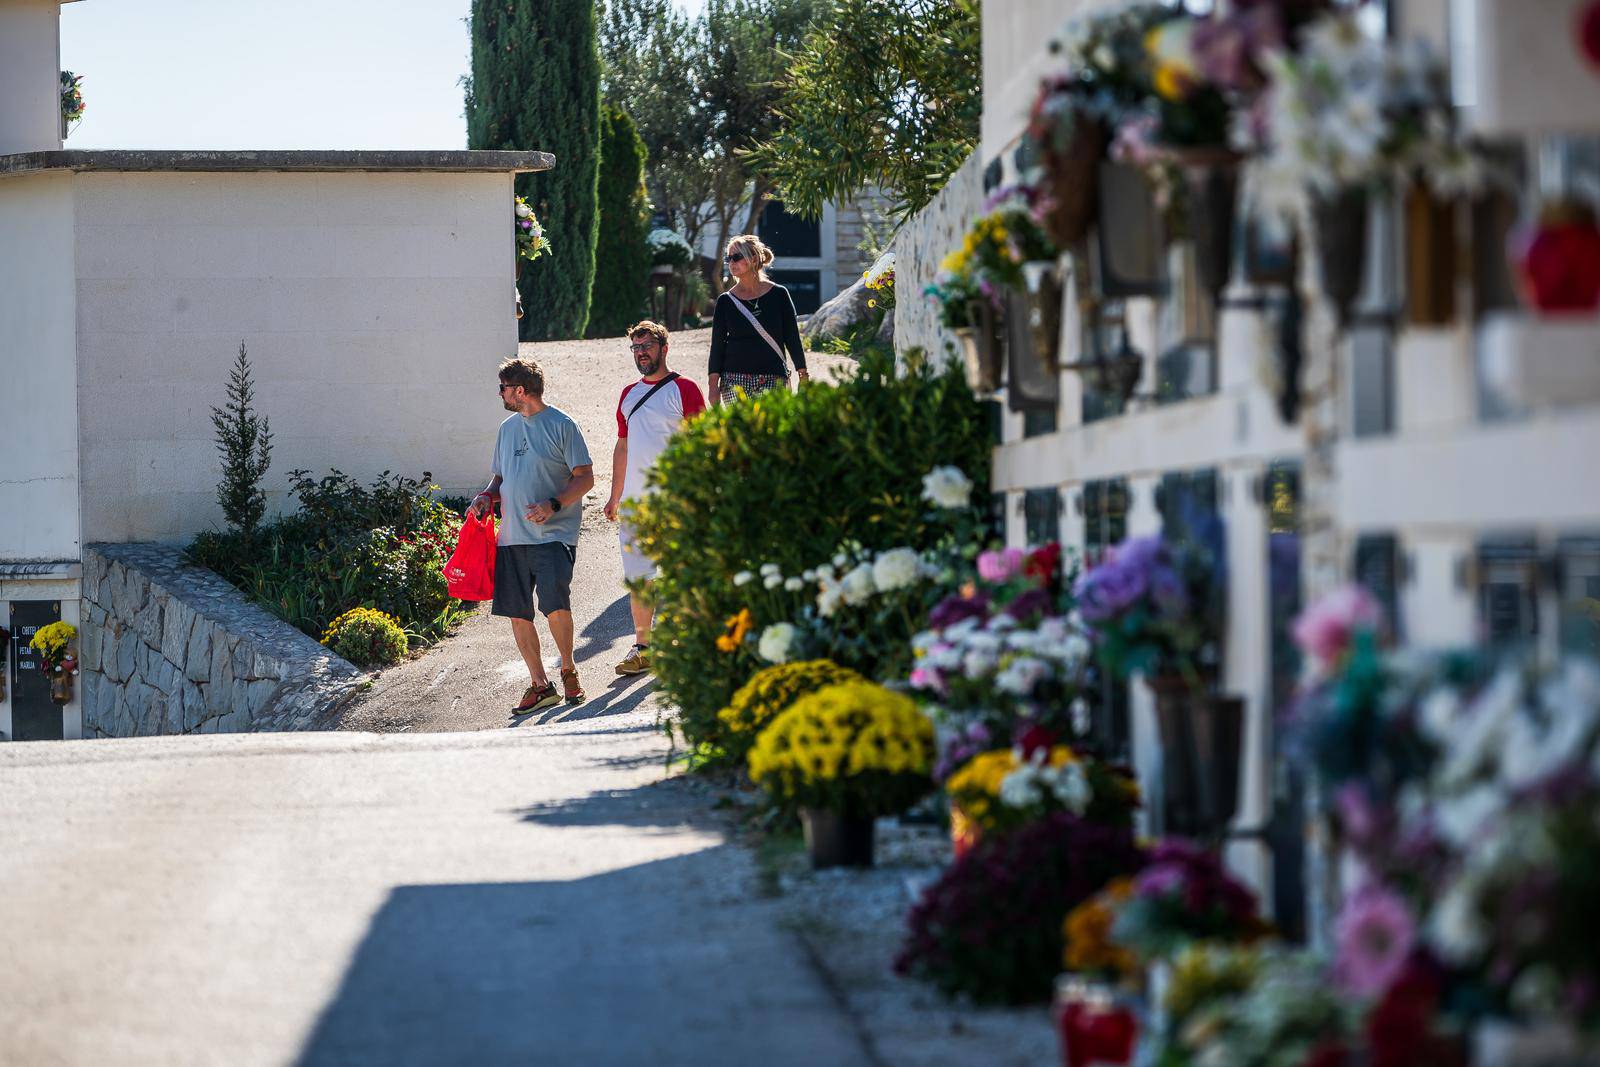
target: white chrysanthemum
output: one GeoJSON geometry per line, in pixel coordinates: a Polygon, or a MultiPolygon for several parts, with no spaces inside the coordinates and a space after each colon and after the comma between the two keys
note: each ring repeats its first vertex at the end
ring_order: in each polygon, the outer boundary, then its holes
{"type": "Polygon", "coordinates": [[[1070,763],[1047,769],[1044,773],[1050,789],[1057,801],[1073,814],[1082,815],[1087,809],[1092,798],[1092,789],[1082,768],[1077,763],[1070,763]]]}
{"type": "Polygon", "coordinates": [[[808,568],[803,571],[801,576],[804,582],[809,583],[817,580],[818,574],[816,568],[808,568]]]}
{"type": "Polygon", "coordinates": [[[533,213],[530,207],[524,203],[517,203],[515,207],[515,215],[519,218],[529,218],[533,213]]]}
{"type": "Polygon", "coordinates": [[[770,590],[782,585],[783,581],[781,574],[770,574],[765,577],[763,583],[765,588],[770,590]]]}
{"type": "Polygon", "coordinates": [[[1027,808],[1041,803],[1044,798],[1044,786],[1037,765],[1026,763],[1011,772],[1002,780],[998,794],[1000,801],[1006,806],[1016,808],[1027,808]]]}
{"type": "Polygon", "coordinates": [[[797,591],[803,588],[806,583],[799,577],[790,577],[783,582],[786,591],[797,591]]]}
{"type": "Polygon", "coordinates": [[[850,558],[845,552],[838,552],[832,558],[831,563],[833,567],[841,570],[850,564],[850,558]]]}
{"type": "Polygon", "coordinates": [[[1040,660],[1027,656],[1019,656],[1012,659],[995,678],[995,687],[1018,696],[1028,696],[1037,684],[1048,672],[1048,666],[1040,660]]]}
{"type": "Polygon", "coordinates": [[[842,591],[839,586],[832,584],[827,584],[819,591],[817,602],[819,614],[825,617],[832,617],[836,612],[842,600],[842,591]]]}
{"type": "Polygon", "coordinates": [[[876,592],[872,564],[862,563],[844,575],[840,582],[840,588],[846,604],[856,605],[867,601],[876,592]]]}
{"type": "Polygon", "coordinates": [[[912,548],[895,548],[880,554],[872,566],[872,578],[878,589],[885,592],[893,591],[913,585],[917,581],[919,556],[912,548]]]}
{"type": "Polygon", "coordinates": [[[781,573],[781,568],[775,563],[768,562],[761,565],[759,569],[759,574],[764,577],[781,573]]]}
{"type": "Polygon", "coordinates": [[[792,624],[781,622],[766,627],[759,638],[758,651],[762,658],[773,663],[785,663],[792,657],[796,629],[792,624]]]}
{"type": "Polygon", "coordinates": [[[1476,840],[1487,824],[1503,807],[1504,801],[1497,789],[1484,785],[1440,802],[1435,810],[1436,823],[1441,836],[1449,843],[1459,848],[1466,848],[1476,840]]]}
{"type": "Polygon", "coordinates": [[[967,506],[970,501],[973,484],[961,470],[954,466],[943,466],[934,469],[923,478],[923,497],[938,507],[952,509],[967,506]]]}
{"type": "Polygon", "coordinates": [[[1476,887],[1472,879],[1462,878],[1457,880],[1447,891],[1434,909],[1430,924],[1433,942],[1447,961],[1460,964],[1471,963],[1482,952],[1487,942],[1488,931],[1481,917],[1477,914],[1476,887]]]}
{"type": "Polygon", "coordinates": [[[755,575],[751,572],[747,571],[741,571],[735,574],[733,581],[736,587],[744,585],[755,579],[755,575]]]}

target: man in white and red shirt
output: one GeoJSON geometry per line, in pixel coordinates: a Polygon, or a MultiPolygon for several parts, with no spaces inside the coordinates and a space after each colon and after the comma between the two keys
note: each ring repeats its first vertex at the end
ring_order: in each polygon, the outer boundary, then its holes
{"type": "MultiPolygon", "coordinates": [[[[706,408],[703,396],[696,383],[667,369],[668,335],[666,328],[647,319],[629,329],[631,355],[642,378],[623,389],[617,409],[618,438],[613,455],[611,495],[603,511],[608,519],[617,521],[619,505],[626,499],[636,499],[650,492],[646,476],[670,438],[688,419],[706,408]]],[[[649,638],[654,610],[637,595],[629,593],[636,640],[633,650],[616,668],[618,675],[638,674],[648,670],[649,638]]],[[[655,564],[636,549],[627,522],[618,525],[624,578],[649,581],[655,574],[655,564]]]]}

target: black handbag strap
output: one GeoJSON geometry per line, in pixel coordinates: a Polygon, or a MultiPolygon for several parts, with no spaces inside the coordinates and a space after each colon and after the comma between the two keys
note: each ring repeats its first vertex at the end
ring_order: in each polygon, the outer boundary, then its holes
{"type": "Polygon", "coordinates": [[[631,419],[644,404],[659,390],[679,377],[678,372],[670,372],[667,376],[653,385],[645,394],[630,410],[625,420],[631,424],[631,419]]]}

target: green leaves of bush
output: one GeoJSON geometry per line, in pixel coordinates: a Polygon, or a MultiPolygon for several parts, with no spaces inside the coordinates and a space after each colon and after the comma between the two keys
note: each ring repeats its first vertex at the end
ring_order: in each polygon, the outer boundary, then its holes
{"type": "Polygon", "coordinates": [[[368,487],[336,469],[317,481],[299,469],[289,474],[298,512],[260,528],[252,539],[235,531],[202,533],[187,549],[190,559],[229,580],[259,605],[312,636],[320,638],[330,621],[352,607],[373,607],[397,617],[411,640],[425,644],[444,635],[460,616],[460,603],[449,597],[441,566],[453,548],[460,523],[459,514],[431,499],[426,471],[421,481],[384,472],[368,487]]]}
{"type": "Polygon", "coordinates": [[[703,757],[718,760],[725,729],[716,714],[761,663],[751,651],[719,652],[714,644],[730,615],[750,606],[759,627],[790,619],[803,606],[805,593],[757,592],[757,583],[736,588],[732,576],[771,561],[791,575],[829,559],[839,544],[853,538],[868,548],[930,545],[945,531],[928,521],[921,480],[930,468],[945,464],[960,466],[975,481],[978,500],[987,493],[990,445],[985,417],[956,367],[936,371],[914,354],[899,377],[891,356],[874,353],[863,360],[857,376],[837,386],[817,384],[709,410],[678,435],[658,459],[651,478],[658,490],[635,508],[634,521],[642,549],[659,563],[659,576],[650,588],[659,610],[652,646],[654,672],[680,712],[679,728],[703,757]]]}

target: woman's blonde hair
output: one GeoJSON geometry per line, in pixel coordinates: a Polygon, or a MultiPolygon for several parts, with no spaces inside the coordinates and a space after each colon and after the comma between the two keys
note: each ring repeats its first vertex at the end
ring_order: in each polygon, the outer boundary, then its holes
{"type": "MultiPolygon", "coordinates": [[[[773,253],[755,234],[743,234],[730,239],[726,247],[726,253],[730,254],[736,251],[744,255],[746,259],[756,264],[758,269],[758,278],[763,281],[767,281],[766,267],[773,262],[773,253]]],[[[724,272],[731,279],[731,272],[724,263],[724,272]]]]}

